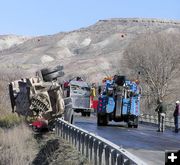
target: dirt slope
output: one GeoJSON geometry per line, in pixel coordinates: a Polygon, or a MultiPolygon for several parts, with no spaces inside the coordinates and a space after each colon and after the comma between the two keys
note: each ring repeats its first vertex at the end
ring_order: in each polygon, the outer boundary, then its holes
{"type": "Polygon", "coordinates": [[[95,24],[86,28],[84,28],[66,33],[60,33],[52,35],[27,38],[21,37],[21,36],[10,39],[10,37],[7,42],[1,42],[1,36],[0,39],[0,68],[22,68],[33,72],[39,68],[59,64],[63,64],[65,68],[66,75],[79,75],[83,74],[91,80],[97,81],[103,77],[107,74],[111,74],[117,70],[117,65],[124,73],[123,63],[122,54],[128,45],[133,39],[146,32],[153,33],[162,31],[167,33],[180,32],[180,22],[170,21],[166,20],[146,19],[141,19],[133,18],[131,19],[120,19],[100,20],[95,24]],[[15,44],[8,44],[10,41],[15,44]],[[9,46],[2,46],[7,45],[9,46]]]}

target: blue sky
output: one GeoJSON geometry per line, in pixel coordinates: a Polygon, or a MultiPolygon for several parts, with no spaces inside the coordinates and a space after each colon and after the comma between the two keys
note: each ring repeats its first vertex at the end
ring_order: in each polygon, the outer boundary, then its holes
{"type": "Polygon", "coordinates": [[[180,0],[0,0],[0,35],[8,34],[27,35],[44,35],[53,34],[64,31],[69,31],[77,29],[91,25],[98,21],[99,19],[139,17],[142,18],[160,18],[165,19],[180,20],[180,0]]]}

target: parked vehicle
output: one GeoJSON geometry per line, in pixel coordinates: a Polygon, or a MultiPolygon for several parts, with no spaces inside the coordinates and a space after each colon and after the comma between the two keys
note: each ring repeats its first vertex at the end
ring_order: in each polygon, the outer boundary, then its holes
{"type": "Polygon", "coordinates": [[[140,90],[139,83],[136,81],[132,81],[128,80],[127,81],[125,76],[114,76],[114,78],[109,79],[105,79],[103,83],[103,90],[101,96],[100,96],[98,101],[97,116],[97,122],[98,126],[107,125],[109,121],[113,121],[118,122],[122,121],[127,122],[128,126],[129,127],[133,127],[137,128],[138,126],[138,117],[140,113],[140,90]]]}
{"type": "Polygon", "coordinates": [[[91,106],[91,100],[90,95],[91,97],[90,88],[90,87],[87,82],[83,81],[80,77],[77,78],[69,81],[68,84],[65,81],[64,88],[65,96],[70,97],[72,101],[72,108],[73,108],[75,112],[79,113],[79,111],[82,115],[83,116],[90,116],[91,112],[95,111],[94,110],[91,106]]]}

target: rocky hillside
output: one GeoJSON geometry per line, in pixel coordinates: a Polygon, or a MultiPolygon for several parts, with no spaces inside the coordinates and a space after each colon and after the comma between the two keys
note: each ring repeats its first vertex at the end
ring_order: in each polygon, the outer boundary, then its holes
{"type": "Polygon", "coordinates": [[[44,36],[33,37],[13,36],[12,35],[6,36],[0,36],[0,69],[7,68],[11,69],[18,68],[22,68],[29,71],[33,72],[38,69],[47,66],[51,66],[59,64],[63,64],[65,68],[66,75],[84,75],[91,79],[95,77],[94,81],[98,81],[98,80],[106,75],[117,71],[117,68],[124,72],[122,55],[124,50],[127,48],[128,44],[132,42],[132,40],[141,35],[147,32],[150,33],[163,32],[168,34],[169,33],[180,32],[180,22],[176,21],[172,21],[151,19],[120,19],[100,20],[95,24],[86,28],[84,28],[65,33],[60,33],[52,35],[44,36]]]}

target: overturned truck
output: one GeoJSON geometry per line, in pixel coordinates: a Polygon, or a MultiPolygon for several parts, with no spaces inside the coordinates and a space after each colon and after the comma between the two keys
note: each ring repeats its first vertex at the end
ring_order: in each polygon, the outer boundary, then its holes
{"type": "Polygon", "coordinates": [[[29,119],[33,119],[32,125],[33,129],[37,130],[41,130],[43,128],[49,128],[49,129],[53,128],[55,120],[59,117],[64,117],[65,120],[71,123],[73,122],[73,113],[71,101],[71,98],[69,97],[64,98],[63,93],[61,86],[57,81],[58,77],[62,77],[64,74],[63,70],[63,66],[57,66],[53,68],[46,68],[39,70],[41,71],[36,72],[36,76],[29,78],[23,78],[9,83],[9,93],[11,102],[12,112],[16,112],[18,115],[22,115],[29,119]]]}

